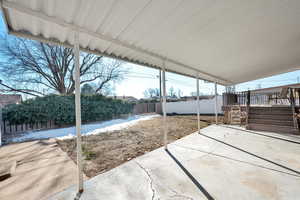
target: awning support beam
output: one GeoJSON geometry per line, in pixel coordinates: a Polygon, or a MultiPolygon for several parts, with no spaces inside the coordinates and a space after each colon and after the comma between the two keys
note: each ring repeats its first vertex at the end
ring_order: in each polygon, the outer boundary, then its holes
{"type": "Polygon", "coordinates": [[[81,104],[80,95],[81,97],[80,90],[80,58],[79,43],[78,38],[79,40],[79,35],[77,31],[74,31],[74,47],[75,67],[75,104],[76,124],[76,129],[77,141],[76,139],[77,145],[77,158],[78,178],[78,191],[79,193],[83,192],[83,181],[82,162],[82,157],[81,136],[81,104]]]}
{"type": "Polygon", "coordinates": [[[165,61],[163,61],[162,74],[162,79],[163,95],[163,106],[162,104],[163,110],[163,124],[164,140],[164,148],[167,149],[168,140],[167,135],[168,127],[167,129],[166,113],[166,88],[165,71],[165,61]]]}
{"type": "Polygon", "coordinates": [[[197,115],[198,129],[198,133],[200,134],[201,125],[200,122],[200,107],[199,92],[199,75],[198,73],[196,81],[197,93],[197,115]]]}

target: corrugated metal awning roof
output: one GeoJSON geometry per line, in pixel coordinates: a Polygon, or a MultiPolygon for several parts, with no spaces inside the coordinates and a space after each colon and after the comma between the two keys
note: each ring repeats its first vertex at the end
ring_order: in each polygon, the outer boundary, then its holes
{"type": "Polygon", "coordinates": [[[247,1],[231,0],[223,1],[201,0],[106,0],[2,0],[2,6],[9,33],[19,36],[67,45],[73,45],[73,29],[80,32],[79,40],[81,49],[98,54],[102,54],[153,67],[160,68],[165,60],[166,70],[194,77],[199,73],[201,78],[211,81],[215,81],[224,85],[231,85],[272,75],[299,69],[300,63],[300,0],[255,0],[247,1]]]}

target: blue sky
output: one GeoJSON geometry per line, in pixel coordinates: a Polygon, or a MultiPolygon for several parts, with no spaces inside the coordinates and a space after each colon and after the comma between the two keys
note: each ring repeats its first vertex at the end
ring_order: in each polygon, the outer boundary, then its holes
{"type": "MultiPolygon", "coordinates": [[[[124,63],[125,67],[129,69],[129,73],[125,77],[123,81],[118,83],[114,84],[115,92],[116,95],[120,95],[133,96],[139,98],[143,98],[143,92],[148,88],[159,88],[158,70],[137,65],[128,63],[124,63]]],[[[240,91],[245,90],[251,89],[255,89],[259,87],[263,88],[281,85],[296,83],[300,82],[300,70],[291,72],[270,77],[253,81],[248,82],[236,85],[236,90],[240,91]]],[[[166,73],[166,81],[167,91],[171,86],[176,90],[180,89],[183,93],[183,95],[188,95],[196,90],[196,81],[195,79],[179,75],[172,73],[166,73]]],[[[200,89],[201,93],[208,94],[213,94],[214,90],[214,85],[211,83],[205,83],[204,81],[200,81],[200,89]]],[[[4,26],[2,17],[0,17],[0,33],[6,32],[4,26]]],[[[226,89],[222,86],[218,86],[218,93],[222,93],[226,89]]]]}

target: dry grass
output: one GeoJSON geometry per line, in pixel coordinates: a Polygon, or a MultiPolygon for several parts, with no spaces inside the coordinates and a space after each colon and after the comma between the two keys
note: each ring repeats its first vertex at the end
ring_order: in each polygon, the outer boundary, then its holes
{"type": "MultiPolygon", "coordinates": [[[[84,170],[85,173],[89,178],[109,170],[125,162],[143,154],[163,146],[163,137],[162,118],[158,117],[146,121],[142,121],[135,125],[123,130],[111,132],[103,133],[99,135],[83,136],[83,142],[84,170]]],[[[167,117],[168,125],[168,135],[169,143],[173,141],[197,131],[197,116],[171,116],[167,117]]],[[[59,146],[76,162],[76,143],[75,139],[67,139],[69,140],[58,141],[59,146]]],[[[210,116],[200,117],[206,121],[200,123],[203,128],[213,121],[214,117],[210,116]]]]}

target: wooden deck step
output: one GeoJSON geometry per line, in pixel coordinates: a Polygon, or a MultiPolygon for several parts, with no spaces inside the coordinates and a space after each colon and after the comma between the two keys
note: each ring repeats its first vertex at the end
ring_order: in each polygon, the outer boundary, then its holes
{"type": "Polygon", "coordinates": [[[284,115],[291,115],[292,111],[291,110],[289,111],[261,111],[251,110],[250,108],[249,113],[252,114],[269,114],[284,115]]]}
{"type": "Polygon", "coordinates": [[[249,130],[265,131],[279,133],[297,134],[299,134],[299,131],[293,127],[289,126],[272,125],[266,124],[258,124],[248,123],[247,128],[249,130]]]}
{"type": "Polygon", "coordinates": [[[286,120],[288,121],[293,120],[293,116],[291,112],[289,115],[275,114],[251,114],[250,112],[249,117],[249,119],[259,119],[274,120],[286,120]]]}
{"type": "Polygon", "coordinates": [[[249,120],[248,118],[248,123],[257,124],[266,124],[273,125],[288,126],[293,127],[294,125],[293,118],[285,119],[287,120],[267,119],[254,119],[250,118],[249,120]]]}
{"type": "Polygon", "coordinates": [[[293,113],[291,107],[250,107],[249,110],[248,122],[247,129],[251,130],[266,131],[281,133],[299,134],[299,132],[294,126],[293,117],[293,113]]]}
{"type": "Polygon", "coordinates": [[[264,107],[266,108],[258,107],[250,107],[249,109],[249,113],[252,114],[279,114],[288,115],[292,113],[292,109],[289,107],[283,107],[285,108],[277,107],[279,108],[275,107],[264,107]]]}
{"type": "Polygon", "coordinates": [[[251,106],[250,109],[261,110],[291,110],[291,107],[289,106],[274,106],[266,107],[262,106],[264,107],[258,106],[251,106]]]}
{"type": "Polygon", "coordinates": [[[291,110],[291,107],[290,106],[284,107],[254,107],[250,106],[250,109],[255,110],[267,110],[280,111],[291,110]]]}

